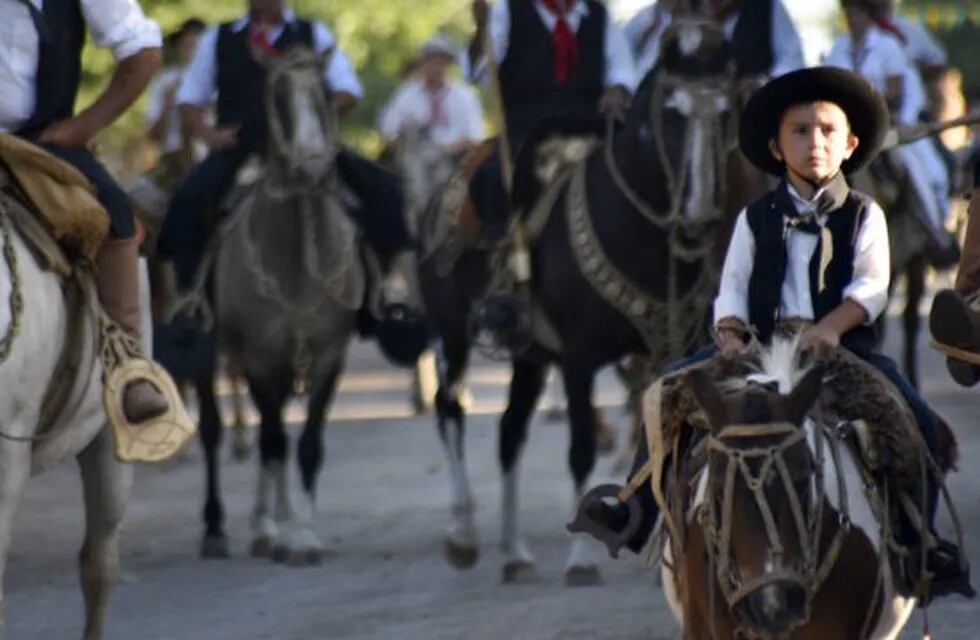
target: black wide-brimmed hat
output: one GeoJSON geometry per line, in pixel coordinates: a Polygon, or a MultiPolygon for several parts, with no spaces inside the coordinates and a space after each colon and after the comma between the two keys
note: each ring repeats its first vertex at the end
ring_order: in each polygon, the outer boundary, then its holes
{"type": "Polygon", "coordinates": [[[755,93],[747,103],[741,115],[739,137],[741,150],[752,163],[769,174],[780,176],[785,172],[784,163],[773,156],[769,148],[769,142],[776,137],[782,117],[789,108],[801,104],[824,101],[836,104],[846,113],[852,133],[859,139],[859,144],[850,158],[842,163],[844,173],[855,172],[868,164],[877,154],[889,127],[889,113],[885,101],[869,82],[859,75],[846,69],[825,66],[798,70],[773,79],[755,93]]]}

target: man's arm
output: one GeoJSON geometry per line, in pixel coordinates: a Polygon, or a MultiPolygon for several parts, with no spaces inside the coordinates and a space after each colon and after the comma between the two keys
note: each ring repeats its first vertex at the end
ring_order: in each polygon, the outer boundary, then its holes
{"type": "Polygon", "coordinates": [[[162,64],[162,53],[160,48],[147,48],[121,61],[114,72],[109,84],[95,102],[76,116],[53,124],[43,131],[39,138],[40,143],[69,148],[84,148],[98,133],[111,124],[134,103],[146,88],[162,64]]]}
{"type": "Polygon", "coordinates": [[[333,102],[338,115],[342,116],[351,110],[359,101],[363,95],[363,87],[358,77],[351,61],[344,51],[339,48],[335,38],[328,28],[323,23],[317,22],[314,25],[314,46],[317,53],[322,54],[328,51],[332,50],[325,73],[325,78],[333,93],[333,102]]]}

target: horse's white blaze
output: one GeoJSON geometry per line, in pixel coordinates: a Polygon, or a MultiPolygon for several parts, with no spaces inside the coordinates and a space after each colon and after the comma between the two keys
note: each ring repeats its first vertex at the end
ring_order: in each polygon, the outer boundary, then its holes
{"type": "Polygon", "coordinates": [[[698,26],[692,25],[684,25],[680,27],[679,41],[680,52],[685,56],[693,55],[700,48],[704,38],[703,37],[702,29],[698,26]]]}
{"type": "Polygon", "coordinates": [[[293,106],[293,115],[296,129],[293,139],[301,158],[326,154],[326,140],[322,125],[317,115],[317,110],[311,94],[305,91],[297,91],[292,94],[293,106]]]}

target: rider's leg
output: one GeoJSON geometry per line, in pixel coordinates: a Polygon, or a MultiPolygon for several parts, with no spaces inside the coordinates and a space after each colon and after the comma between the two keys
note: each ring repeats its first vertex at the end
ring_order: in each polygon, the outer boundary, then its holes
{"type": "MultiPolygon", "coordinates": [[[[938,503],[938,487],[931,473],[927,474],[926,487],[919,489],[925,491],[925,503],[926,513],[922,515],[926,525],[939,542],[938,546],[929,550],[927,557],[927,569],[934,574],[931,590],[935,596],[954,592],[970,596],[973,590],[969,585],[969,567],[961,563],[959,548],[953,543],[939,538],[935,531],[934,520],[938,503]]],[[[873,352],[866,357],[867,362],[884,374],[898,389],[914,414],[926,445],[933,457],[937,456],[938,440],[938,417],[910,383],[902,376],[893,360],[882,354],[873,352]]],[[[915,549],[921,544],[921,533],[908,518],[902,517],[898,536],[901,542],[912,549],[912,573],[918,573],[917,561],[919,554],[915,549]]]]}
{"type": "Polygon", "coordinates": [[[473,175],[469,185],[469,194],[484,229],[484,235],[493,240],[502,238],[506,233],[508,225],[509,211],[509,202],[504,186],[499,145],[473,175]]]}
{"type": "MultiPolygon", "coordinates": [[[[139,337],[141,332],[138,254],[142,236],[137,234],[134,218],[126,195],[109,174],[86,149],[64,149],[47,147],[48,151],[76,167],[96,187],[96,195],[110,215],[110,236],[100,249],[95,262],[95,279],[100,300],[105,311],[122,329],[131,335],[139,337]]],[[[153,385],[145,381],[136,381],[126,387],[123,398],[123,407],[126,418],[133,424],[164,414],[168,407],[166,399],[153,385]]]]}
{"type": "Polygon", "coordinates": [[[415,306],[418,289],[416,285],[414,243],[408,232],[405,219],[403,201],[396,177],[377,165],[343,148],[337,155],[337,166],[341,179],[355,194],[362,204],[353,212],[366,239],[385,264],[387,271],[383,294],[386,304],[400,303],[415,306]]]}
{"type": "MultiPolygon", "coordinates": [[[[659,510],[648,484],[643,484],[635,494],[642,511],[641,525],[635,536],[627,544],[627,548],[639,555],[653,531],[659,515],[659,510]]],[[[609,505],[603,502],[599,502],[587,510],[590,516],[613,531],[620,532],[626,527],[629,517],[629,512],[626,504],[620,503],[609,505]]],[[[674,373],[689,366],[708,360],[717,352],[717,346],[712,343],[703,347],[690,356],[681,359],[665,366],[664,375],[674,373]]],[[[634,460],[627,478],[627,483],[644,468],[650,458],[645,428],[641,432],[634,460]]]]}
{"type": "Polygon", "coordinates": [[[190,286],[214,226],[208,222],[218,219],[214,213],[232,185],[236,174],[249,155],[240,151],[223,151],[213,153],[191,171],[173,194],[162,226],[158,243],[158,249],[162,255],[173,259],[179,287],[184,290],[190,286]]]}
{"type": "MultiPolygon", "coordinates": [[[[980,354],[980,161],[975,164],[974,187],[968,209],[968,217],[965,238],[954,289],[941,291],[936,295],[930,315],[930,331],[939,342],[980,354]]],[[[971,386],[980,381],[980,367],[947,356],[947,367],[954,380],[963,386],[971,386]]]]}

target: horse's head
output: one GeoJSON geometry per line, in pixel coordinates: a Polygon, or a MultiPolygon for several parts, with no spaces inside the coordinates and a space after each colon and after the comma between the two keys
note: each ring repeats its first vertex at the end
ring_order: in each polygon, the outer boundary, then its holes
{"type": "Polygon", "coordinates": [[[772,384],[752,383],[734,393],[723,394],[705,372],[693,371],[687,381],[709,422],[705,533],[706,546],[714,564],[716,583],[737,623],[753,637],[772,639],[787,637],[793,629],[807,621],[815,582],[822,501],[816,494],[816,464],[808,443],[803,420],[820,393],[821,371],[815,368],[806,373],[795,387],[783,396],[772,384]]]}
{"type": "Polygon", "coordinates": [[[339,143],[339,127],[336,115],[324,77],[324,70],[329,63],[332,49],[319,56],[305,47],[294,47],[281,56],[260,58],[267,70],[265,101],[270,137],[271,161],[284,170],[284,179],[300,186],[312,188],[321,187],[333,167],[339,143]]]}
{"type": "Polygon", "coordinates": [[[734,146],[737,126],[735,68],[732,50],[721,27],[714,21],[692,15],[682,15],[677,17],[663,37],[658,64],[643,81],[631,108],[626,128],[648,148],[652,146],[656,166],[663,175],[671,214],[690,221],[719,217],[724,204],[726,158],[734,146]]]}

